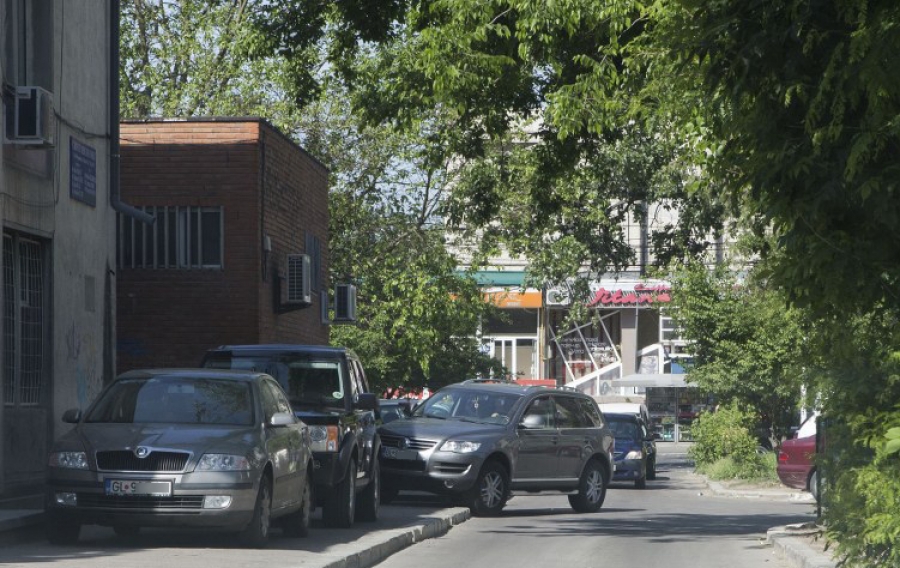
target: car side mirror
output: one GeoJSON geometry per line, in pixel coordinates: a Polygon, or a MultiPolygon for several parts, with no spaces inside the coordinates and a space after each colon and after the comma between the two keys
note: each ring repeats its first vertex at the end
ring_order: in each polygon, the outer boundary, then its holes
{"type": "Polygon", "coordinates": [[[82,416],[81,410],[77,408],[73,408],[65,411],[62,416],[62,421],[65,423],[70,423],[74,424],[79,422],[82,416]]]}
{"type": "Polygon", "coordinates": [[[269,425],[275,427],[285,426],[290,425],[295,423],[296,421],[293,414],[285,412],[278,412],[273,415],[269,421],[269,425]]]}
{"type": "Polygon", "coordinates": [[[546,427],[546,421],[544,417],[540,415],[532,415],[525,415],[519,424],[518,423],[518,428],[521,429],[531,430],[532,429],[541,429],[546,427]]]}
{"type": "Polygon", "coordinates": [[[379,401],[377,396],[373,393],[361,393],[357,395],[354,405],[357,408],[364,410],[379,411],[379,401]]]}

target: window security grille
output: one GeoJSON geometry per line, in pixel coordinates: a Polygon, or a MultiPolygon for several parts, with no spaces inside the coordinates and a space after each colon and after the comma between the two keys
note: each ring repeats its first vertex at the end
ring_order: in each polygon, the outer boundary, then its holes
{"type": "Polygon", "coordinates": [[[3,284],[4,288],[3,317],[4,362],[3,369],[3,402],[7,405],[31,406],[41,404],[44,386],[44,318],[45,278],[43,248],[40,242],[11,235],[3,234],[3,284]]]}
{"type": "Polygon", "coordinates": [[[224,237],[224,216],[222,207],[174,206],[150,206],[137,208],[155,217],[156,221],[149,225],[127,216],[118,214],[118,264],[120,268],[182,269],[189,268],[222,269],[223,265],[224,237]]]}

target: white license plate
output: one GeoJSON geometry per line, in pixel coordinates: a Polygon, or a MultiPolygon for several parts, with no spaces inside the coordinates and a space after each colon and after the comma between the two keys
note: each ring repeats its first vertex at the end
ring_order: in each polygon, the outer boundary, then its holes
{"type": "Polygon", "coordinates": [[[419,460],[419,454],[417,450],[407,449],[402,449],[390,447],[382,447],[382,455],[386,458],[400,460],[419,460]]]}
{"type": "Polygon", "coordinates": [[[142,496],[167,497],[172,495],[172,483],[168,481],[151,481],[118,479],[105,479],[105,486],[106,494],[114,496],[142,496]]]}

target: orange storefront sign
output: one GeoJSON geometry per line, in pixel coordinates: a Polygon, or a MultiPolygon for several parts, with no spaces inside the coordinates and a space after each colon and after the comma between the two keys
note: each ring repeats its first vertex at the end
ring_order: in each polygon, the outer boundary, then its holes
{"type": "Polygon", "coordinates": [[[542,307],[542,293],[539,291],[527,291],[523,292],[512,290],[506,290],[504,291],[495,291],[485,293],[485,299],[493,303],[500,308],[538,308],[542,307]]]}

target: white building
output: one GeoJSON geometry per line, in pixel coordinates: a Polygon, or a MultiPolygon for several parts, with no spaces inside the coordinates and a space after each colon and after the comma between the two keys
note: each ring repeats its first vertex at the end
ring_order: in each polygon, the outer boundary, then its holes
{"type": "Polygon", "coordinates": [[[2,227],[2,323],[0,433],[0,497],[25,494],[42,486],[49,442],[69,427],[59,420],[64,408],[85,407],[115,372],[115,211],[135,213],[117,199],[118,121],[118,1],[97,0],[0,0],[0,81],[2,85],[3,137],[0,146],[0,223],[2,227]]]}

